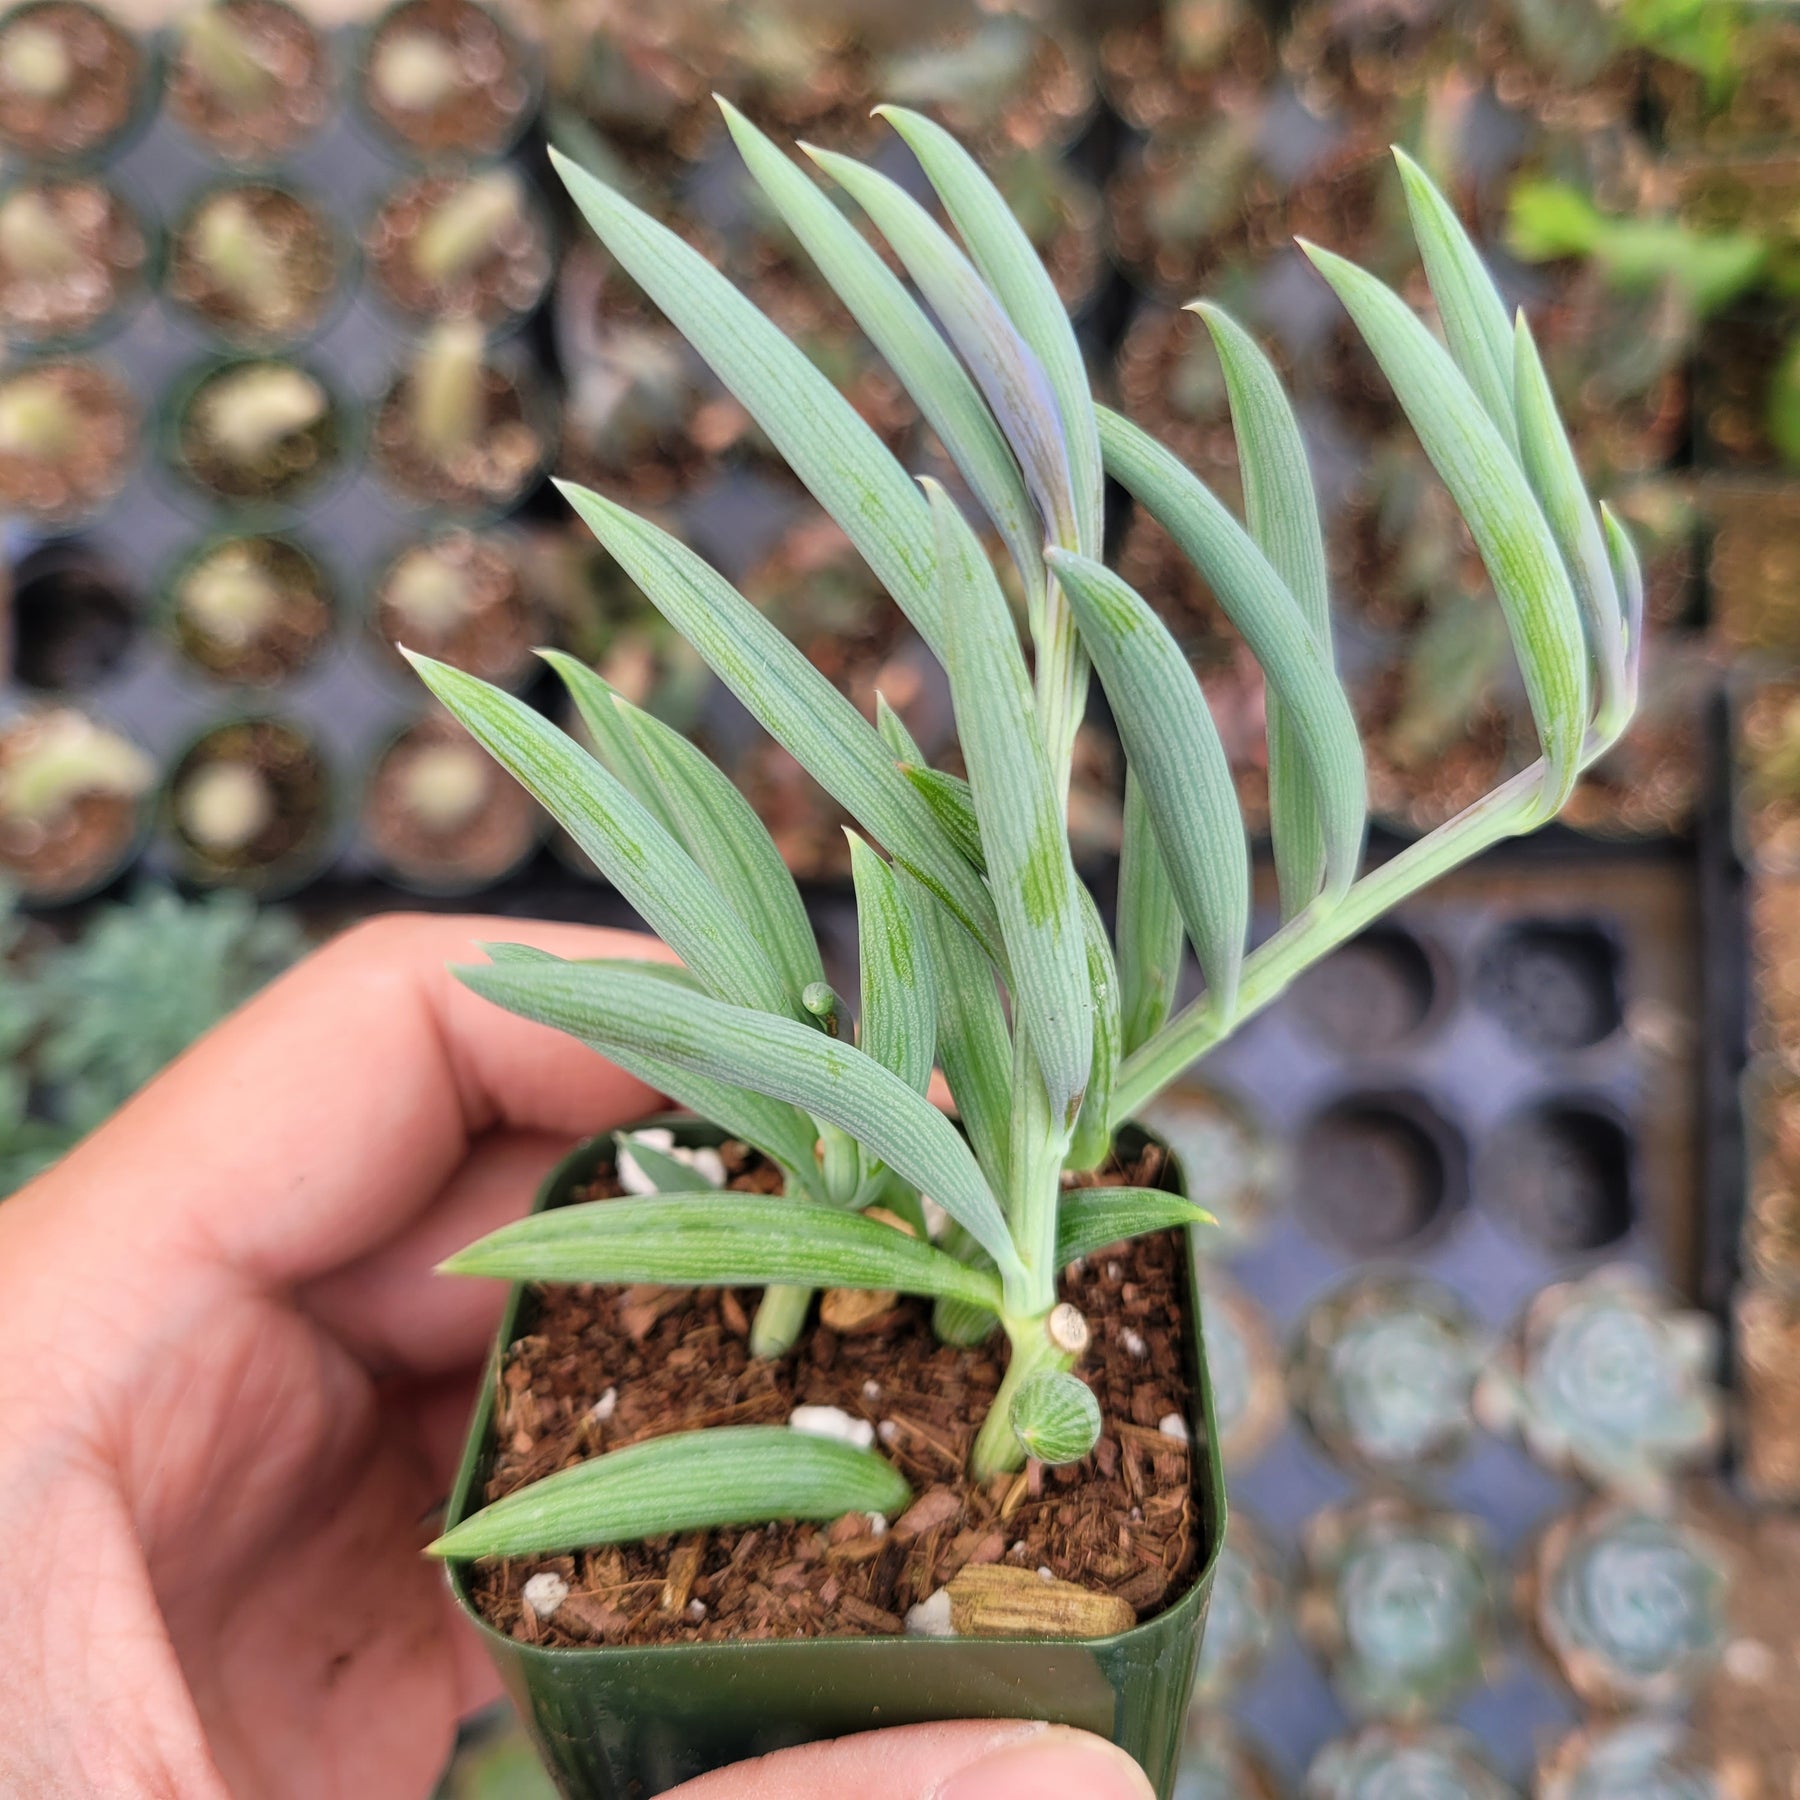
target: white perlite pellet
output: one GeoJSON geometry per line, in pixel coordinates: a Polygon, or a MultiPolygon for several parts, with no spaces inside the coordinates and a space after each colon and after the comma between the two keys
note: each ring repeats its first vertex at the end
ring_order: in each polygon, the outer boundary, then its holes
{"type": "MultiPolygon", "coordinates": [[[[706,1147],[676,1147],[673,1133],[669,1128],[651,1127],[632,1135],[646,1148],[660,1151],[696,1170],[714,1187],[725,1186],[726,1174],[721,1157],[716,1150],[706,1147]]],[[[656,1184],[645,1172],[631,1152],[628,1138],[619,1148],[617,1167],[619,1181],[629,1194],[645,1195],[657,1192],[656,1184]]]]}
{"type": "Polygon", "coordinates": [[[905,1630],[908,1635],[927,1637],[951,1637],[955,1635],[951,1614],[951,1602],[947,1587],[942,1587],[909,1609],[905,1616],[905,1630]]]}
{"type": "Polygon", "coordinates": [[[606,1423],[613,1417],[617,1407],[618,1395],[616,1388],[608,1388],[591,1407],[589,1417],[597,1423],[606,1423]]]}
{"type": "Polygon", "coordinates": [[[1171,1412],[1160,1419],[1158,1425],[1158,1431],[1166,1437],[1184,1442],[1189,1440],[1190,1434],[1187,1422],[1180,1414],[1171,1412]]]}
{"type": "Polygon", "coordinates": [[[1142,1360],[1147,1354],[1147,1345],[1142,1336],[1133,1329],[1127,1328],[1122,1332],[1122,1341],[1125,1348],[1132,1357],[1142,1360]]]}
{"type": "Polygon", "coordinates": [[[839,1408],[819,1405],[804,1405],[793,1409],[789,1419],[790,1428],[806,1434],[837,1441],[862,1449],[870,1448],[875,1440],[875,1427],[866,1420],[856,1418],[839,1408]]]}
{"type": "Polygon", "coordinates": [[[570,1590],[566,1578],[552,1571],[543,1571],[529,1578],[523,1585],[522,1599],[535,1617],[541,1620],[548,1620],[567,1598],[570,1590]]]}

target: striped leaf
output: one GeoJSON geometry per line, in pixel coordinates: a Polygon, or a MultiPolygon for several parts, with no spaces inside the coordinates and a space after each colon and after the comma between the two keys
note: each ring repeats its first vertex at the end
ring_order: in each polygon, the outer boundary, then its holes
{"type": "Polygon", "coordinates": [[[825,976],[822,961],[798,888],[778,849],[751,805],[728,778],[690,742],[657,718],[621,700],[617,703],[661,792],[678,832],[705,873],[771,957],[795,996],[825,976]]]}
{"type": "Polygon", "coordinates": [[[1527,320],[1522,310],[1517,316],[1515,333],[1517,418],[1522,465],[1562,553],[1594,649],[1597,672],[1596,710],[1604,729],[1622,721],[1630,709],[1625,700],[1626,664],[1625,622],[1600,519],[1586,488],[1527,320]]]}
{"type": "Polygon", "coordinates": [[[927,935],[936,977],[936,1052],[970,1144],[993,1192],[1007,1192],[1009,1123],[1012,1111],[1012,1042],[991,962],[960,924],[928,892],[915,884],[911,890],[916,912],[927,935]]]}
{"type": "MultiPolygon", "coordinates": [[[[736,1085],[684,1069],[650,1055],[591,1043],[591,1047],[651,1088],[765,1154],[786,1173],[788,1192],[824,1199],[816,1148],[819,1137],[817,1124],[800,1109],[736,1085]]],[[[703,992],[679,966],[619,959],[596,965],[623,969],[646,980],[659,981],[676,995],[698,996],[703,992]]],[[[482,942],[478,947],[497,964],[556,964],[560,959],[534,946],[482,942]]]]}
{"type": "Polygon", "coordinates": [[[949,132],[921,114],[903,107],[883,106],[876,109],[900,134],[919,160],[981,274],[1041,363],[1062,416],[1074,493],[1078,533],[1075,547],[1093,555],[1099,552],[1102,521],[1101,456],[1087,370],[1071,323],[1048,273],[1011,208],[977,163],[949,132]]]}
{"type": "Polygon", "coordinates": [[[586,1202],[535,1213],[492,1231],[443,1263],[445,1273],[533,1282],[742,1287],[780,1284],[898,1291],[999,1305],[1000,1287],[993,1274],[970,1267],[920,1239],[862,1214],[787,1197],[730,1192],[680,1193],[586,1202]]]}
{"type": "Polygon", "coordinates": [[[1620,730],[1636,708],[1643,641],[1645,588],[1641,566],[1632,540],[1609,507],[1602,503],[1600,509],[1614,583],[1621,599],[1626,649],[1626,664],[1621,702],[1625,716],[1616,723],[1620,730]]]}
{"type": "Polygon", "coordinates": [[[999,583],[973,532],[940,487],[928,483],[944,594],[946,669],[1009,963],[1009,981],[1019,1019],[1035,1050],[1054,1117],[1069,1125],[1087,1081],[1093,1046],[1085,952],[1065,823],[1041,741],[1022,651],[999,583]]]}
{"type": "Polygon", "coordinates": [[[1193,669],[1168,629],[1138,593],[1102,564],[1053,549],[1048,558],[1074,607],[1084,640],[1106,689],[1131,769],[1136,773],[1181,914],[1207,980],[1210,1002],[1222,1020],[1233,1015],[1249,920],[1249,851],[1229,764],[1193,669]]]}
{"type": "Polygon", "coordinates": [[[861,1048],[921,1095],[928,1089],[934,1062],[936,1031],[936,992],[930,951],[895,872],[855,833],[848,833],[857,906],[861,983],[861,1048]]]}
{"type": "Polygon", "coordinates": [[[1005,1273],[1017,1275],[1020,1266],[998,1206],[965,1143],[941,1113],[872,1058],[810,1026],[689,995],[639,974],[609,965],[560,963],[465,967],[456,972],[466,985],[502,1007],[600,1046],[607,1054],[634,1053],[787,1102],[837,1126],[965,1226],[1005,1273]]]}
{"type": "Polygon", "coordinates": [[[1179,982],[1184,935],[1181,914],[1137,775],[1127,770],[1122,841],[1118,882],[1116,936],[1119,980],[1121,1056],[1131,1054],[1160,1029],[1173,1010],[1179,982]]]}
{"type": "Polygon", "coordinates": [[[1065,1165],[1076,1170],[1098,1168],[1110,1151],[1113,1136],[1110,1115],[1114,1077],[1122,1057],[1119,979],[1112,944],[1096,903],[1084,885],[1078,885],[1093,1018],[1093,1051],[1090,1078],[1065,1165]]]}
{"type": "MultiPolygon", "coordinates": [[[[1311,475],[1299,426],[1272,364],[1247,333],[1219,308],[1198,302],[1192,307],[1208,325],[1226,378],[1244,487],[1246,521],[1250,534],[1289,591],[1318,642],[1330,652],[1331,632],[1325,551],[1311,475]]],[[[1305,748],[1277,691],[1267,698],[1268,771],[1273,845],[1284,917],[1292,917],[1310,903],[1329,880],[1332,898],[1338,898],[1354,877],[1354,866],[1331,865],[1305,748]]],[[[1361,819],[1353,829],[1360,840],[1361,819]]]]}
{"type": "Polygon", "coordinates": [[[1352,878],[1360,861],[1366,814],[1366,790],[1360,741],[1352,709],[1333,665],[1329,636],[1315,632],[1286,583],[1238,521],[1174,455],[1120,415],[1101,408],[1101,431],[1108,469],[1165,529],[1200,571],[1265,672],[1270,691],[1298,741],[1313,786],[1325,848],[1329,884],[1336,892],[1352,878]]]}
{"type": "Polygon", "coordinates": [[[1058,541],[1073,542],[1076,529],[1069,462],[1059,408],[1042,365],[975,268],[931,216],[894,181],[852,158],[809,147],[813,160],[859,204],[890,243],[967,364],[1013,452],[1036,507],[1042,531],[1058,541]]]}
{"type": "Polygon", "coordinates": [[[1058,1218],[1057,1253],[1058,1266],[1064,1266],[1109,1245],[1153,1232],[1213,1222],[1210,1214],[1178,1196],[1158,1190],[1115,1187],[1094,1187],[1071,1190],[1063,1196],[1058,1218]]]}
{"type": "Polygon", "coordinates": [[[946,835],[972,867],[986,876],[987,864],[970,784],[958,776],[904,761],[900,766],[901,772],[926,800],[946,835]]]}
{"type": "Polygon", "coordinates": [[[986,887],[943,835],[926,804],[898,772],[891,752],[852,704],[735,588],[679,540],[588,489],[559,484],[578,514],[675,628],[773,737],[896,859],[920,876],[995,954],[1001,953],[997,917],[986,887]]]}
{"type": "Polygon", "coordinates": [[[915,487],[879,438],[807,356],[696,251],[616,192],[553,149],[550,159],[582,213],[607,249],[665,313],[767,434],[792,469],[844,531],[923,637],[935,647],[942,641],[928,516],[915,487]]]}
{"type": "Polygon", "coordinates": [[[692,858],[614,775],[525,703],[451,666],[407,651],[408,658],[438,699],[562,826],[653,929],[718,997],[770,1012],[789,1011],[796,1003],[785,991],[775,968],[692,858]]]}
{"type": "Polygon", "coordinates": [[[613,701],[615,691],[595,671],[563,651],[545,648],[536,652],[555,670],[570,693],[599,760],[674,837],[682,836],[665,808],[662,791],[646,767],[634,739],[613,701]]]}
{"type": "Polygon", "coordinates": [[[1006,543],[1031,593],[1042,587],[1041,534],[1013,456],[970,377],[934,325],[871,246],[823,192],[728,101],[720,100],[727,124],[752,176],[916,403],[1006,543]]]}
{"type": "Polygon", "coordinates": [[[739,1426],[666,1435],[603,1454],[529,1484],[470,1516],[429,1545],[429,1555],[452,1559],[543,1554],[726,1526],[759,1524],[779,1519],[831,1520],[853,1511],[897,1515],[912,1499],[907,1481],[880,1457],[849,1445],[775,1426],[739,1426]]]}
{"type": "Polygon", "coordinates": [[[1009,1420],[1029,1459],[1054,1467],[1077,1463],[1092,1451],[1100,1436],[1102,1421],[1100,1406],[1090,1387],[1073,1373],[1045,1368],[1026,1379],[1015,1392],[1010,1403],[1009,1420]]]}
{"type": "Polygon", "coordinates": [[[1313,245],[1302,246],[1349,311],[1471,530],[1505,612],[1547,765],[1541,816],[1551,816],[1567,797],[1579,772],[1590,709],[1589,672],[1578,604],[1552,533],[1512,451],[1449,356],[1404,303],[1377,279],[1342,258],[1313,245]]]}
{"type": "Polygon", "coordinates": [[[1454,210],[1422,168],[1397,145],[1393,152],[1403,180],[1411,222],[1451,354],[1504,441],[1516,453],[1521,445],[1515,404],[1513,336],[1505,306],[1481,258],[1454,210]]]}

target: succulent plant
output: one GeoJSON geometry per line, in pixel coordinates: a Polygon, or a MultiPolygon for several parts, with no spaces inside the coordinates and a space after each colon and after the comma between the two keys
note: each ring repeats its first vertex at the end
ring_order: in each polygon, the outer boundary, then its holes
{"type": "Polygon", "coordinates": [[[1193,1705],[1200,1709],[1222,1704],[1256,1678],[1281,1627],[1286,1600],[1285,1577],[1272,1548],[1239,1507],[1231,1509],[1225,1541],[1215,1565],[1213,1588],[1196,1676],[1193,1705]]]}
{"type": "Polygon", "coordinates": [[[47,1022],[36,1051],[36,1066],[52,1091],[58,1119],[84,1132],[98,1125],[185,1048],[303,954],[308,945],[297,921],[285,912],[259,909],[241,894],[219,894],[191,902],[162,889],[145,889],[126,903],[101,908],[69,946],[40,960],[34,983],[47,1022]]]}
{"type": "Polygon", "coordinates": [[[1374,1724],[1347,1738],[1336,1739],[1321,1748],[1308,1768],[1303,1800],[1516,1800],[1515,1790],[1493,1768],[1477,1739],[1462,1729],[1439,1725],[1406,1728],[1374,1724]]]}
{"type": "Polygon", "coordinates": [[[1281,1789],[1259,1755],[1242,1741],[1224,1718],[1197,1708],[1190,1714],[1171,1800],[1279,1800],[1281,1789]]]}
{"type": "Polygon", "coordinates": [[[1308,1578],[1298,1613],[1302,1634],[1327,1665],[1336,1693],[1352,1716],[1410,1722],[1424,1720],[1452,1706],[1467,1690],[1481,1684],[1497,1655],[1498,1616],[1493,1574],[1481,1524],[1469,1516],[1424,1510],[1402,1501],[1380,1498],[1315,1515],[1303,1538],[1308,1578]]]}
{"type": "Polygon", "coordinates": [[[1671,1710],[1685,1703],[1720,1660],[1726,1640],[1729,1572],[1721,1550],[1703,1531],[1682,1521],[1603,1502],[1557,1520],[1541,1538],[1533,1563],[1536,1628],[1570,1685],[1587,1704],[1609,1711],[1671,1710]]]}
{"type": "Polygon", "coordinates": [[[1302,1320],[1290,1368],[1290,1394],[1316,1435],[1333,1455],[1359,1469],[1407,1481],[1454,1461],[1465,1450],[1474,1430],[1472,1395],[1476,1377],[1490,1350],[1486,1336],[1455,1294],[1434,1281],[1407,1273],[1361,1275],[1315,1304],[1302,1320]]]}
{"type": "MultiPolygon", "coordinates": [[[[1366,815],[1354,719],[1330,664],[1323,553],[1298,427],[1269,364],[1239,325],[1205,310],[1234,398],[1252,529],[1246,531],[1169,453],[1092,399],[1078,342],[1046,272],[994,187],[951,135],[919,114],[884,107],[960,227],[967,254],[924,207],[869,165],[817,149],[812,159],[877,225],[936,316],[936,324],[835,204],[734,108],[726,120],[754,176],[918,402],[1019,571],[1034,668],[984,541],[943,485],[918,487],[821,372],[682,238],[559,155],[555,166],[609,252],[682,329],[865,557],[947,669],[968,783],[928,767],[891,707],[870,723],[717,571],[666,532],[596,492],[566,489],[580,516],[749,709],[891,855],[854,840],[863,1000],[858,1042],[824,987],[817,942],[769,835],[716,767],[569,657],[553,657],[600,751],[593,759],[532,709],[441,664],[415,659],[437,697],[546,807],[686,963],[681,974],[506,949],[461,979],[506,1009],[571,1032],[760,1149],[782,1171],[786,1194],[687,1193],[560,1208],[504,1228],[451,1259],[452,1272],[535,1280],[764,1287],[751,1350],[782,1354],[804,1331],[812,1289],[914,1292],[991,1312],[1009,1344],[1004,1377],[970,1450],[972,1479],[1018,1470],[1028,1455],[1020,1394],[1043,1370],[1072,1374],[1090,1334],[1057,1278],[1085,1250],[1198,1217],[1161,1190],[1064,1185],[1108,1156],[1117,1126],[1257,1007],[1425,878],[1549,818],[1630,715],[1638,605],[1629,545],[1587,499],[1524,323],[1512,324],[1450,207],[1408,159],[1401,172],[1452,350],[1375,278],[1316,246],[1308,253],[1367,337],[1481,543],[1516,641],[1545,754],[1447,829],[1357,880],[1366,815]],[[1191,668],[1146,601],[1099,561],[1105,469],[1111,468],[1206,571],[1269,678],[1273,836],[1287,928],[1249,955],[1249,848],[1224,750],[1191,668]],[[1124,967],[1072,865],[1064,814],[1091,663],[1107,692],[1148,829],[1123,877],[1124,967]],[[863,1212],[899,1184],[933,1200],[974,1242],[967,1259],[863,1212]],[[1168,988],[1184,933],[1195,945],[1206,991],[1179,1013],[1168,988]],[[967,1138],[924,1098],[934,1060],[942,1060],[967,1138]],[[1118,1022],[1161,1012],[1168,1023],[1134,1044],[1118,1022]]],[[[907,1486],[874,1451],[751,1427],[646,1440],[495,1500],[433,1546],[454,1558],[558,1549],[720,1524],[895,1508],[907,1486]]],[[[1462,1601],[1449,1528],[1416,1547],[1462,1601]]]]}
{"type": "Polygon", "coordinates": [[[31,1115],[32,1077],[24,1056],[46,1020],[43,994],[19,959],[20,927],[14,912],[15,896],[11,890],[0,885],[0,1198],[9,1194],[49,1166],[74,1138],[71,1131],[31,1115]]]}
{"type": "Polygon", "coordinates": [[[1708,1460],[1718,1450],[1723,1428],[1722,1400],[1714,1381],[1719,1352],[1717,1327],[1705,1315],[1677,1310],[1638,1269],[1615,1264],[1577,1281],[1547,1287],[1531,1301],[1503,1351],[1485,1370],[1475,1389],[1476,1413],[1488,1430],[1520,1434],[1531,1453],[1550,1468],[1578,1472],[1605,1489],[1649,1501],[1661,1497],[1674,1471],[1708,1460]]]}
{"type": "Polygon", "coordinates": [[[1690,1746],[1688,1729],[1674,1719],[1639,1719],[1615,1725],[1595,1725],[1570,1733],[1546,1758],[1539,1772],[1536,1792],[1541,1800],[1727,1800],[1727,1787],[1690,1746]]]}

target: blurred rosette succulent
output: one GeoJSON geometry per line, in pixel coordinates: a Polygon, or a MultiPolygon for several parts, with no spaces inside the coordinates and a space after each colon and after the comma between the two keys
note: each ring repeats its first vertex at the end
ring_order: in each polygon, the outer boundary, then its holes
{"type": "Polygon", "coordinates": [[[1719,1350],[1717,1327],[1705,1315],[1678,1310],[1643,1273],[1626,1265],[1609,1265],[1578,1281],[1550,1286],[1533,1298],[1508,1344],[1483,1373],[1475,1391],[1476,1415],[1490,1431],[1517,1433],[1535,1457],[1553,1470],[1576,1472],[1604,1488],[1649,1501],[1660,1497],[1674,1471],[1707,1462],[1718,1450],[1723,1426],[1722,1400],[1714,1379],[1719,1350]]]}
{"type": "Polygon", "coordinates": [[[1340,1461],[1374,1474],[1412,1480],[1428,1469],[1447,1466],[1464,1452],[1474,1431],[1472,1393],[1476,1377],[1489,1352],[1487,1336],[1452,1292],[1435,1282],[1404,1272],[1364,1274],[1316,1303],[1302,1322],[1290,1368],[1290,1396],[1324,1447],[1340,1461]]]}
{"type": "Polygon", "coordinates": [[[1310,1764],[1303,1789],[1304,1800],[1515,1800],[1515,1790],[1497,1774],[1472,1734],[1457,1728],[1432,1724],[1413,1728],[1375,1725],[1325,1745],[1310,1764]]]}
{"type": "Polygon", "coordinates": [[[1527,1580],[1536,1629],[1570,1686],[1590,1705],[1615,1710],[1668,1709],[1688,1701],[1719,1660],[1726,1640],[1730,1575],[1718,1544],[1692,1524],[1602,1502],[1556,1520],[1540,1539],[1527,1580]]]}
{"type": "Polygon", "coordinates": [[[1326,1666],[1341,1703],[1353,1716],[1416,1723],[1449,1709],[1468,1690],[1482,1683],[1498,1656],[1498,1611],[1493,1573],[1481,1523],[1472,1517],[1422,1508],[1402,1500],[1379,1497],[1317,1514],[1304,1533],[1307,1584],[1297,1613],[1302,1634],[1326,1666]]]}

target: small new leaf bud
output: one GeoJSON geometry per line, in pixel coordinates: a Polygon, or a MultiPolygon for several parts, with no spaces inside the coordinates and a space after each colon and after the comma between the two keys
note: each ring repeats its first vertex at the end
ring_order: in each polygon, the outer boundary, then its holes
{"type": "Polygon", "coordinates": [[[1101,1408],[1087,1384],[1071,1373],[1043,1369],[1022,1384],[1012,1399],[1009,1421],[1030,1458],[1054,1467],[1077,1462],[1092,1450],[1101,1432],[1101,1408]]]}

